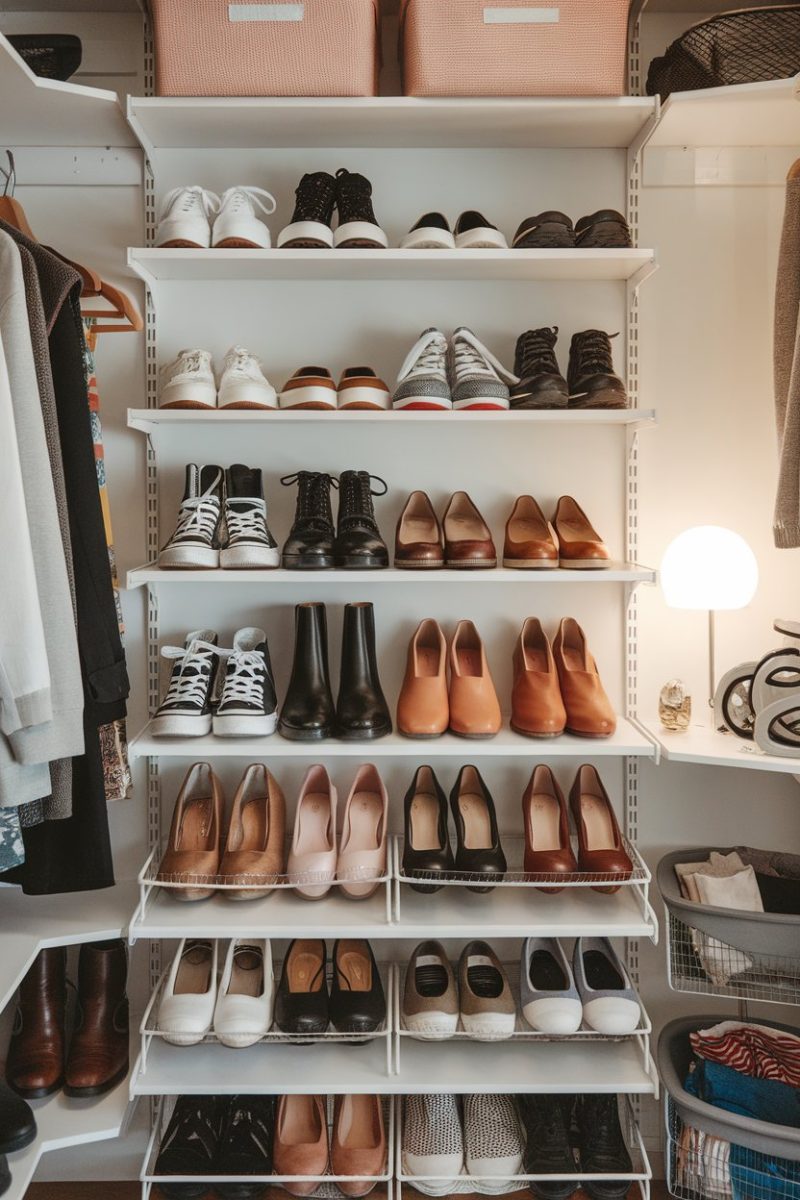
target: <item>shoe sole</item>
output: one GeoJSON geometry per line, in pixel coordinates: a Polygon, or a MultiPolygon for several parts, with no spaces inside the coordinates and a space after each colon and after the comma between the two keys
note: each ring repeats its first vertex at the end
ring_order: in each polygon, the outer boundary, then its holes
{"type": "Polygon", "coordinates": [[[453,406],[451,401],[445,401],[438,398],[417,397],[410,400],[393,401],[393,409],[396,411],[452,411],[453,406]]]}
{"type": "Polygon", "coordinates": [[[334,569],[334,560],[332,556],[321,560],[317,557],[296,556],[298,557],[282,555],[282,565],[284,569],[289,570],[311,571],[318,570],[327,570],[334,569]]]}
{"type": "Polygon", "coordinates": [[[437,733],[410,733],[398,728],[398,734],[411,740],[417,740],[424,741],[435,740],[443,735],[447,730],[443,730],[437,733]]]}
{"type": "Polygon", "coordinates": [[[541,733],[524,729],[511,722],[510,725],[511,730],[521,736],[540,739],[551,739],[560,736],[564,731],[563,729],[556,732],[547,732],[541,733]]]}
{"type": "MultiPolygon", "coordinates": [[[[183,887],[179,888],[170,888],[170,894],[176,900],[186,903],[193,903],[205,900],[214,895],[216,890],[214,887],[206,888],[190,888],[183,887]]],[[[156,884],[160,883],[157,877],[156,884]]]]}
{"type": "Polygon", "coordinates": [[[185,238],[173,238],[158,244],[157,248],[162,249],[176,248],[185,249],[208,249],[210,246],[185,238]]]}
{"type": "Polygon", "coordinates": [[[480,227],[455,235],[455,248],[459,250],[466,249],[488,249],[501,250],[509,248],[506,237],[499,231],[486,227],[480,227]]]}
{"type": "Polygon", "coordinates": [[[241,236],[230,236],[212,244],[212,249],[244,249],[263,250],[271,248],[269,244],[265,245],[261,242],[257,241],[241,236]]]}
{"type": "Polygon", "coordinates": [[[263,549],[256,547],[237,547],[221,550],[219,557],[220,569],[235,570],[276,569],[280,567],[280,552],[276,549],[263,549]]]}
{"type": "Polygon", "coordinates": [[[502,1014],[483,1014],[478,1016],[466,1017],[462,1014],[462,1023],[466,1032],[475,1040],[488,1042],[506,1040],[513,1034],[516,1022],[516,1015],[508,1017],[502,1014]]]}
{"type": "Polygon", "coordinates": [[[160,569],[185,570],[211,570],[218,569],[220,564],[220,552],[214,548],[192,547],[175,547],[161,552],[158,559],[158,565],[160,569]]]}
{"type": "Polygon", "coordinates": [[[557,559],[553,560],[534,559],[532,560],[503,558],[502,562],[503,568],[515,570],[553,570],[565,565],[557,559]]]}
{"type": "Polygon", "coordinates": [[[454,411],[491,411],[495,410],[502,411],[507,411],[510,407],[510,401],[507,399],[500,399],[496,397],[475,397],[468,400],[458,401],[454,401],[452,406],[454,411]]]}
{"type": "Polygon", "coordinates": [[[337,411],[337,393],[335,388],[317,384],[301,386],[284,391],[280,394],[279,401],[281,410],[304,409],[337,411]]]}
{"type": "Polygon", "coordinates": [[[452,250],[456,248],[455,237],[445,231],[436,229],[432,227],[425,227],[405,236],[400,243],[400,249],[417,250],[423,249],[446,250],[452,250]]]}
{"type": "Polygon", "coordinates": [[[372,222],[358,221],[350,221],[336,229],[334,236],[334,247],[343,249],[352,248],[363,248],[384,249],[388,248],[388,237],[382,229],[372,222]]]}
{"type": "MultiPolygon", "coordinates": [[[[54,1094],[62,1089],[64,1085],[64,1080],[62,1076],[56,1083],[48,1087],[44,1088],[25,1089],[17,1086],[7,1079],[6,1080],[9,1086],[17,1095],[26,1100],[44,1099],[54,1094]]],[[[6,1151],[0,1151],[1,1154],[6,1151]]]]}
{"type": "Polygon", "coordinates": [[[301,742],[315,742],[333,738],[334,732],[333,727],[320,730],[299,730],[286,726],[279,720],[278,727],[278,732],[286,740],[301,742]]]}
{"type": "Polygon", "coordinates": [[[158,717],[154,717],[151,723],[150,732],[155,736],[202,737],[212,732],[212,713],[201,717],[174,715],[158,717]]]}
{"type": "Polygon", "coordinates": [[[568,405],[568,397],[566,393],[557,392],[543,393],[535,398],[526,392],[516,395],[512,392],[510,398],[510,405],[512,409],[529,410],[553,410],[566,409],[568,405]]]}
{"type": "Polygon", "coordinates": [[[335,735],[337,740],[353,742],[364,741],[372,741],[391,734],[392,730],[391,724],[386,726],[368,730],[362,730],[355,732],[347,730],[338,729],[335,735]]]}
{"type": "Polygon", "coordinates": [[[437,561],[432,561],[428,560],[417,562],[411,561],[407,562],[399,561],[395,558],[394,565],[396,569],[403,570],[428,570],[443,569],[445,565],[444,559],[437,561]]]}
{"type": "Polygon", "coordinates": [[[277,248],[324,249],[332,249],[334,244],[334,235],[333,230],[322,222],[312,221],[296,221],[285,227],[278,236],[277,248]]]}
{"type": "Polygon", "coordinates": [[[389,565],[388,558],[380,558],[376,556],[354,556],[343,558],[335,561],[335,569],[351,570],[366,569],[371,570],[388,569],[389,565]]]}
{"type": "Polygon", "coordinates": [[[497,565],[497,560],[475,559],[477,560],[446,560],[446,568],[456,570],[463,570],[496,569],[497,565]]]}
{"type": "Polygon", "coordinates": [[[600,570],[610,568],[612,564],[608,559],[582,559],[574,560],[561,558],[558,563],[562,569],[583,570],[600,570]]]}
{"type": "Polygon", "coordinates": [[[65,1096],[71,1098],[85,1098],[101,1096],[109,1092],[127,1078],[130,1069],[128,1061],[111,1079],[101,1084],[86,1088],[78,1088],[65,1084],[63,1090],[65,1096]]]}
{"type": "Polygon", "coordinates": [[[496,733],[475,733],[461,732],[449,727],[448,732],[458,737],[468,740],[488,740],[496,736],[496,733]]]}
{"type": "Polygon", "coordinates": [[[391,394],[387,391],[366,386],[344,386],[338,390],[338,406],[340,410],[352,409],[377,410],[388,411],[391,407],[391,394]]]}
{"type": "Polygon", "coordinates": [[[270,736],[275,733],[277,726],[277,712],[270,714],[257,716],[241,714],[225,714],[221,716],[215,715],[212,723],[213,735],[220,737],[249,737],[270,736]]]}
{"type": "MultiPolygon", "coordinates": [[[[0,1144],[0,1155],[4,1155],[14,1153],[23,1150],[33,1143],[38,1135],[38,1130],[34,1122],[33,1128],[25,1131],[13,1138],[4,1139],[0,1144]]],[[[29,1098],[41,1098],[40,1096],[32,1097],[29,1098]]],[[[52,1094],[52,1092],[48,1092],[45,1094],[52,1094]]],[[[63,1085],[59,1084],[59,1089],[63,1085]]],[[[20,1095],[24,1094],[17,1092],[20,1095]]]]}

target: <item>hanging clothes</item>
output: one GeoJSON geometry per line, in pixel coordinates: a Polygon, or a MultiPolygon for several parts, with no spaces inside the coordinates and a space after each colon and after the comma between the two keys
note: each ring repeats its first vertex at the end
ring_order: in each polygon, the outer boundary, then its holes
{"type": "Polygon", "coordinates": [[[779,447],[779,476],[773,526],[774,541],[777,548],[794,548],[800,546],[800,159],[792,168],[787,179],[784,217],[777,276],[774,324],[774,380],[776,417],[779,447]]]}

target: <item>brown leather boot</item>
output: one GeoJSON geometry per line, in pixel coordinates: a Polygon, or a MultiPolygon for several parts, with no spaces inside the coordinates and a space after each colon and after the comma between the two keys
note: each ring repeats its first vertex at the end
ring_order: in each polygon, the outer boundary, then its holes
{"type": "Polygon", "coordinates": [[[127,969],[127,954],[124,941],[116,940],[83,945],[80,952],[78,994],[78,1022],[72,1038],[66,1069],[64,1091],[67,1096],[82,1097],[101,1095],[112,1089],[127,1075],[129,1067],[129,1015],[126,991],[127,969]]]}
{"type": "Polygon", "coordinates": [[[17,1011],[6,1064],[6,1079],[11,1088],[26,1099],[44,1098],[59,1090],[64,1082],[66,977],[66,949],[61,946],[42,950],[37,956],[21,984],[17,1011]]]}

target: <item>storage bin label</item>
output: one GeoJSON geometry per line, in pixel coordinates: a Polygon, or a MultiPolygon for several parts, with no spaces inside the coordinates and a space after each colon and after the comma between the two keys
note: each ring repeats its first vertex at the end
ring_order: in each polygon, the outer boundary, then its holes
{"type": "Polygon", "coordinates": [[[484,24],[547,24],[560,23],[560,8],[530,7],[517,8],[491,6],[493,7],[484,7],[484,24]]]}
{"type": "Polygon", "coordinates": [[[298,22],[304,19],[305,3],[251,3],[247,4],[228,4],[228,19],[232,22],[298,22]]]}

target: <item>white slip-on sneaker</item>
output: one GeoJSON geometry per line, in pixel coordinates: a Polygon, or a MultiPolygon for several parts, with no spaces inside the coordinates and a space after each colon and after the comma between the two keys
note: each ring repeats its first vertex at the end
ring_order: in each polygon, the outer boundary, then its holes
{"type": "Polygon", "coordinates": [[[217,402],[220,409],[277,409],[277,398],[275,389],[265,377],[260,360],[243,347],[234,346],[225,355],[223,371],[220,379],[217,402]]]}
{"type": "Polygon", "coordinates": [[[260,628],[248,627],[238,631],[234,637],[232,650],[218,649],[219,656],[227,660],[220,701],[213,718],[213,735],[223,737],[268,736],[274,733],[277,726],[277,697],[265,632],[260,628]]]}
{"type": "Polygon", "coordinates": [[[217,993],[218,948],[216,940],[183,939],[179,945],[171,966],[159,1004],[156,1023],[158,1029],[169,1043],[178,1046],[197,1045],[211,1029],[217,993]]]}
{"type": "Polygon", "coordinates": [[[163,646],[161,652],[162,657],[174,661],[167,692],[150,724],[150,731],[155,736],[193,737],[209,734],[212,728],[212,699],[217,672],[217,633],[211,630],[197,630],[187,634],[183,647],[163,646]]]}
{"type": "Polygon", "coordinates": [[[267,507],[263,491],[261,468],[250,468],[243,464],[234,464],[225,472],[225,492],[223,510],[223,521],[228,539],[219,552],[219,562],[222,569],[244,570],[251,569],[274,569],[280,565],[280,551],[267,523],[267,507]]]}
{"type": "Polygon", "coordinates": [[[505,235],[494,226],[479,212],[475,210],[469,210],[460,215],[454,229],[455,245],[457,249],[508,249],[508,244],[505,235]]]}
{"type": "Polygon", "coordinates": [[[275,212],[276,201],[269,191],[248,185],[237,185],[226,190],[221,198],[218,212],[213,225],[211,244],[214,249],[244,248],[267,249],[271,248],[271,236],[267,226],[258,216],[258,211],[268,216],[275,212]]]}
{"type": "Polygon", "coordinates": [[[448,1195],[462,1173],[464,1162],[464,1137],[459,1114],[458,1097],[450,1094],[423,1094],[406,1096],[403,1117],[402,1172],[423,1182],[422,1190],[429,1195],[448,1195]]]}
{"type": "Polygon", "coordinates": [[[471,1094],[464,1097],[464,1135],[466,1172],[468,1176],[484,1179],[487,1185],[486,1190],[499,1192],[505,1189],[510,1179],[520,1174],[522,1169],[523,1147],[522,1134],[512,1096],[497,1094],[471,1094]]]}
{"type": "Polygon", "coordinates": [[[401,239],[400,248],[416,250],[423,249],[455,249],[455,239],[445,215],[439,212],[431,212],[423,215],[406,235],[401,239]]]}
{"type": "Polygon", "coordinates": [[[156,233],[155,246],[161,248],[209,248],[211,244],[211,224],[219,209],[220,199],[216,194],[198,185],[174,188],[164,197],[161,215],[156,233]]]}
{"type": "Polygon", "coordinates": [[[532,937],[525,940],[522,948],[520,970],[520,1002],[525,1020],[535,1030],[551,1035],[565,1035],[577,1032],[582,1022],[583,1010],[570,965],[558,940],[553,938],[532,937]]]}
{"type": "Polygon", "coordinates": [[[280,409],[311,409],[316,410],[325,409],[336,410],[338,399],[336,385],[329,370],[325,367],[313,366],[304,366],[295,371],[285,385],[280,395],[280,409]]]}
{"type": "Polygon", "coordinates": [[[350,367],[343,371],[338,386],[338,409],[343,410],[387,410],[391,408],[391,394],[385,382],[369,367],[350,367]]]}
{"type": "Polygon", "coordinates": [[[483,345],[471,330],[461,327],[454,332],[449,348],[448,366],[453,409],[465,411],[476,410],[507,410],[511,404],[509,386],[518,382],[517,378],[483,345]]]}
{"type": "Polygon", "coordinates": [[[453,406],[447,368],[448,345],[444,334],[433,327],[424,331],[409,352],[399,372],[393,399],[393,409],[398,410],[450,410],[453,406]]]}
{"type": "Polygon", "coordinates": [[[217,408],[217,387],[214,373],[212,356],[208,351],[200,349],[185,349],[178,352],[177,358],[160,369],[160,408],[190,409],[217,408]]]}
{"type": "Polygon", "coordinates": [[[219,466],[186,464],[185,487],[178,514],[176,528],[159,554],[158,565],[161,569],[215,569],[219,567],[220,552],[219,548],[223,490],[223,472],[219,466]]]}
{"type": "Polygon", "coordinates": [[[214,1030],[221,1043],[232,1048],[244,1048],[254,1045],[270,1030],[273,1016],[274,978],[270,940],[264,939],[254,940],[234,939],[229,944],[219,988],[214,1017],[214,1030]]]}
{"type": "Polygon", "coordinates": [[[577,988],[583,1004],[583,1016],[586,1024],[601,1034],[615,1036],[633,1033],[639,1025],[641,1010],[637,995],[624,966],[608,938],[588,938],[576,939],[573,955],[573,971],[577,988]]]}

